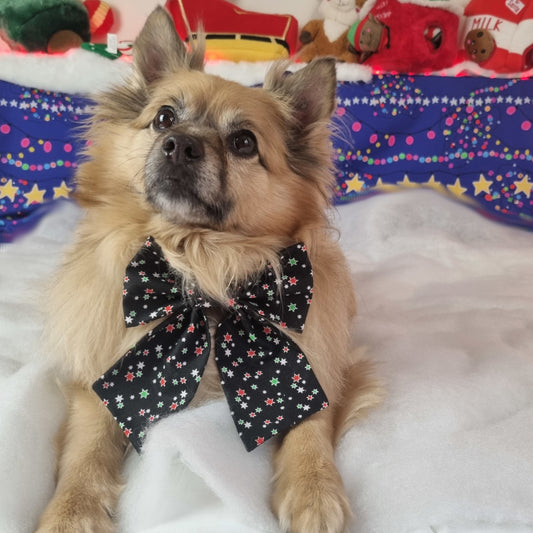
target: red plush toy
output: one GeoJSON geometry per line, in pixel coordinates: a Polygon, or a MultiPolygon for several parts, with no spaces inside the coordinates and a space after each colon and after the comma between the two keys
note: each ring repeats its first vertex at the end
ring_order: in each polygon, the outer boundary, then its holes
{"type": "Polygon", "coordinates": [[[464,58],[474,61],[484,68],[502,72],[517,72],[529,69],[533,66],[533,2],[525,0],[472,0],[466,7],[464,12],[465,22],[461,41],[464,47],[464,58]]]}
{"type": "Polygon", "coordinates": [[[206,34],[207,57],[234,60],[269,60],[287,57],[296,51],[298,44],[298,22],[292,15],[276,15],[246,11],[224,0],[167,0],[165,7],[170,12],[179,35],[184,40],[196,32],[200,24],[206,34]]]}
{"type": "Polygon", "coordinates": [[[348,39],[355,52],[360,53],[360,62],[382,70],[404,72],[416,72],[438,70],[451,66],[455,62],[458,50],[457,39],[459,20],[458,14],[450,10],[446,2],[427,0],[412,1],[390,0],[369,0],[361,11],[361,19],[353,25],[348,34],[348,39]]]}

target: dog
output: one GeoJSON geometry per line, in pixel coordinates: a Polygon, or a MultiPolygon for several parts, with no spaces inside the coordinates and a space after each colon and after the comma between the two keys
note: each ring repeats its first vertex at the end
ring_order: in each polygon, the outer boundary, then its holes
{"type": "MultiPolygon", "coordinates": [[[[131,348],[142,338],[150,342],[157,326],[175,318],[158,315],[154,323],[141,322],[130,328],[124,318],[125,271],[129,268],[140,277],[136,253],[158,250],[157,267],[166,266],[165,280],[189,294],[200,295],[194,305],[195,325],[209,328],[210,336],[230,310],[228,324],[245,321],[239,313],[249,310],[261,328],[294,349],[312,371],[307,380],[317,380],[324,399],[315,411],[279,431],[273,456],[272,508],[283,530],[295,533],[342,532],[352,515],[340,475],[334,464],[334,448],[341,435],[365,410],[379,402],[382,393],[369,365],[350,345],[350,325],[356,309],[351,277],[328,216],[333,182],[328,125],[335,106],[336,77],[334,59],[317,59],[288,76],[285,63],[272,67],[262,88],[248,87],[203,72],[202,39],[188,49],[178,37],[169,14],[159,6],[150,16],[134,44],[132,76],[127,82],[100,95],[87,131],[87,153],[77,172],[77,201],[85,209],[72,245],[49,291],[46,333],[51,359],[68,401],[67,417],[57,436],[58,458],[56,491],[39,521],[38,532],[110,532],[118,530],[113,518],[122,485],[121,467],[131,430],[118,422],[102,397],[109,369],[117,364],[121,375],[129,369],[124,353],[137,358],[131,348]],[[252,280],[263,280],[263,271],[279,286],[290,263],[282,258],[296,250],[308,259],[313,283],[302,288],[305,328],[292,328],[263,316],[250,302],[231,309],[233,293],[247,294],[252,280]]],[[[200,382],[189,407],[223,395],[216,354],[208,355],[200,382]]],[[[207,341],[200,349],[214,352],[207,341]]]]}

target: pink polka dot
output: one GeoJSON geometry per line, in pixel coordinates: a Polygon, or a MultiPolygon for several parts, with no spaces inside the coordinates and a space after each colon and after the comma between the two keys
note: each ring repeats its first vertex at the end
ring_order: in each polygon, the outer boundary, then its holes
{"type": "Polygon", "coordinates": [[[0,131],[2,134],[6,134],[10,133],[11,130],[9,125],[7,124],[2,124],[0,127],[0,131]]]}
{"type": "Polygon", "coordinates": [[[449,117],[445,120],[445,124],[448,126],[451,126],[453,123],[453,119],[450,117],[449,117]]]}
{"type": "Polygon", "coordinates": [[[354,122],[352,125],[352,130],[355,132],[357,132],[361,130],[362,126],[360,122],[354,122]]]}
{"type": "Polygon", "coordinates": [[[528,131],[530,130],[532,125],[530,121],[528,120],[527,120],[523,122],[522,121],[521,128],[524,131],[528,131]]]}
{"type": "Polygon", "coordinates": [[[507,114],[509,115],[513,115],[515,113],[516,109],[516,107],[514,106],[509,106],[506,111],[507,114]]]}
{"type": "Polygon", "coordinates": [[[436,136],[434,131],[430,130],[427,133],[427,138],[431,140],[433,140],[435,137],[436,136]]]}
{"type": "Polygon", "coordinates": [[[72,150],[72,145],[70,143],[66,143],[64,146],[64,151],[68,153],[70,153],[72,150]]]}
{"type": "Polygon", "coordinates": [[[391,135],[388,140],[388,144],[391,148],[395,144],[396,140],[394,135],[391,135]]]}
{"type": "Polygon", "coordinates": [[[377,134],[372,134],[369,139],[370,143],[372,144],[376,143],[378,138],[377,134]]]}
{"type": "Polygon", "coordinates": [[[30,144],[30,140],[27,138],[23,138],[20,143],[22,148],[27,148],[30,144]]]}
{"type": "Polygon", "coordinates": [[[52,143],[50,141],[46,141],[44,144],[43,148],[46,153],[49,153],[52,149],[52,143]]]}
{"type": "Polygon", "coordinates": [[[414,138],[411,136],[407,136],[406,139],[406,144],[408,145],[412,145],[414,142],[414,138]]]}

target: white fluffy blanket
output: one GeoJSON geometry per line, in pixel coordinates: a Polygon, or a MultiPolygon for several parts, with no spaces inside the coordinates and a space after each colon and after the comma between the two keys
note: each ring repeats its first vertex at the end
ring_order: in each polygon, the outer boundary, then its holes
{"type": "MultiPolygon", "coordinates": [[[[366,350],[387,386],[385,403],[346,435],[338,450],[337,459],[355,515],[349,533],[521,533],[533,531],[533,233],[489,221],[478,214],[431,191],[411,191],[380,196],[337,208],[335,216],[357,289],[359,312],[353,333],[355,343],[366,350]]],[[[64,412],[64,403],[52,376],[47,374],[39,341],[42,320],[38,303],[39,289],[58,262],[80,211],[72,204],[66,202],[47,215],[33,232],[0,249],[0,533],[30,533],[53,490],[54,453],[52,439],[64,412]]],[[[142,456],[131,453],[125,465],[126,488],[120,504],[121,533],[279,533],[267,504],[270,444],[247,454],[235,432],[226,404],[222,401],[167,418],[152,430],[142,456]]]]}

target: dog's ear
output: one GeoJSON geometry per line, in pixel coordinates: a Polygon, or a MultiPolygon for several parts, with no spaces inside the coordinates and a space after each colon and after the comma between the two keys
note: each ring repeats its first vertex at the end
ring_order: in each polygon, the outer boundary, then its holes
{"type": "Polygon", "coordinates": [[[170,14],[163,8],[158,6],[149,16],[143,28],[135,41],[133,49],[133,62],[135,70],[148,84],[162,77],[166,73],[175,71],[181,68],[191,68],[202,70],[203,66],[203,51],[196,48],[189,54],[184,44],[178,35],[170,14]]]}
{"type": "Polygon", "coordinates": [[[266,77],[264,87],[289,105],[297,126],[303,130],[317,122],[329,120],[335,108],[336,88],[336,77],[335,58],[319,58],[312,61],[305,67],[293,74],[287,74],[283,72],[286,65],[281,64],[274,68],[266,77]]]}

